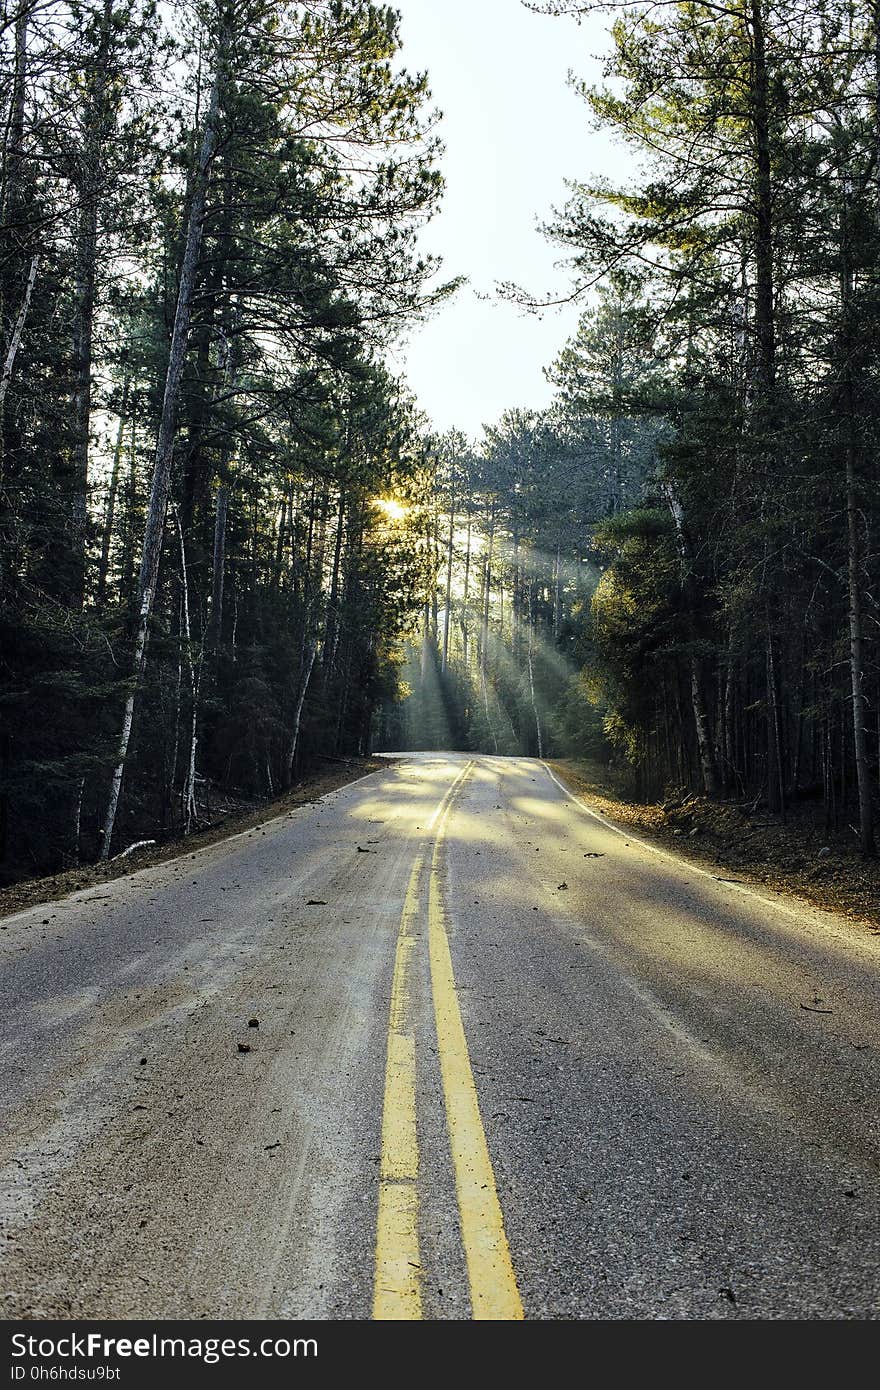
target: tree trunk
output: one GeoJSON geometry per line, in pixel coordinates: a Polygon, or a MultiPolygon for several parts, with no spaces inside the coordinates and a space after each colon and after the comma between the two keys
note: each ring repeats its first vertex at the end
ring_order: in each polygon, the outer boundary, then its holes
{"type": "Polygon", "coordinates": [[[875,199],[875,221],[880,227],[880,0],[873,0],[872,11],[874,87],[874,170],[876,194],[875,199]]]}
{"type": "Polygon", "coordinates": [[[317,649],[317,641],[313,639],[307,643],[294,712],[291,737],[286,764],[287,786],[292,785],[293,771],[300,729],[302,712],[315,660],[317,649]]]}
{"type": "Polygon", "coordinates": [[[697,658],[691,657],[690,672],[692,707],[701,773],[705,792],[711,797],[717,795],[718,790],[716,769],[709,729],[709,725],[697,658]]]}
{"type": "MultiPolygon", "coordinates": [[[[716,796],[718,792],[718,778],[697,657],[693,654],[690,659],[690,681],[691,699],[698,753],[704,788],[708,796],[716,796]]],[[[694,591],[692,552],[690,542],[684,523],[684,514],[671,483],[666,482],[667,499],[675,524],[681,567],[682,583],[689,619],[691,642],[696,638],[694,619],[696,607],[696,595],[694,591]]]]}
{"type": "Polygon", "coordinates": [[[439,634],[439,605],[438,588],[440,569],[439,519],[435,502],[434,513],[429,541],[432,552],[432,569],[433,579],[430,599],[431,615],[431,634],[434,650],[437,651],[439,634]]]}
{"type": "Polygon", "coordinates": [[[770,96],[763,8],[764,0],[750,0],[750,13],[752,48],[751,81],[751,108],[755,153],[755,331],[757,343],[757,378],[763,395],[773,390],[776,374],[776,346],[775,342],[773,199],[770,129],[770,96]]]}
{"type": "Polygon", "coordinates": [[[445,593],[441,671],[445,676],[448,666],[448,662],[450,627],[452,594],[453,550],[455,512],[455,491],[454,484],[451,496],[448,534],[447,539],[447,567],[445,593]]]}
{"type": "Polygon", "coordinates": [[[537,736],[537,750],[539,758],[543,758],[543,744],[541,722],[535,693],[533,663],[533,647],[534,631],[532,611],[532,588],[530,583],[528,587],[528,610],[527,615],[528,633],[527,658],[530,696],[537,736]]]}
{"type": "Polygon", "coordinates": [[[471,561],[472,517],[469,497],[468,504],[468,518],[461,614],[462,638],[462,668],[467,678],[469,668],[469,641],[468,604],[471,561]]]}
{"type": "Polygon", "coordinates": [[[75,791],[72,839],[72,859],[75,866],[80,864],[80,849],[82,806],[84,797],[85,777],[83,776],[77,782],[75,791]]]}
{"type": "Polygon", "coordinates": [[[2,203],[2,220],[4,227],[9,227],[11,205],[20,180],[20,168],[24,153],[24,134],[26,103],[26,85],[29,23],[35,0],[21,0],[15,19],[14,50],[12,80],[8,126],[4,143],[2,203]]]}
{"type": "Polygon", "coordinates": [[[195,796],[196,764],[198,741],[198,685],[192,652],[188,580],[184,534],[178,509],[174,508],[174,513],[178,535],[180,552],[183,631],[189,679],[190,707],[190,734],[188,763],[181,796],[182,822],[184,835],[188,835],[197,814],[195,796]]]}
{"type": "Polygon", "coordinates": [[[131,430],[126,504],[123,510],[122,535],[122,552],[120,566],[119,599],[120,603],[127,606],[132,599],[134,587],[135,545],[135,525],[137,510],[137,420],[133,413],[131,423],[131,430]]]}
{"type": "Polygon", "coordinates": [[[123,448],[129,390],[129,381],[127,376],[124,382],[117,437],[114,449],[111,476],[106,504],[96,592],[96,604],[99,609],[103,607],[105,596],[116,501],[123,448]]]}
{"type": "Polygon", "coordinates": [[[779,689],[776,672],[776,660],[772,634],[768,615],[766,644],[767,662],[768,719],[768,733],[769,749],[773,757],[768,759],[768,804],[771,809],[777,809],[784,823],[786,810],[785,791],[785,764],[779,689]]]}
{"type": "Polygon", "coordinates": [[[490,601],[492,570],[492,559],[494,536],[495,510],[493,505],[490,515],[489,525],[483,564],[481,630],[480,665],[480,677],[481,687],[485,695],[486,688],[490,601]]]}
{"type": "Polygon", "coordinates": [[[850,674],[855,761],[859,806],[859,839],[861,854],[867,858],[875,855],[872,790],[867,748],[866,729],[868,714],[864,688],[864,646],[861,586],[861,541],[859,531],[859,494],[856,471],[855,450],[852,439],[847,447],[846,472],[848,607],[850,674]]]}
{"type": "Polygon", "coordinates": [[[70,584],[68,599],[72,606],[82,606],[85,585],[88,473],[91,415],[93,326],[96,302],[98,209],[101,192],[103,151],[108,136],[106,103],[110,48],[114,32],[112,21],[113,0],[104,0],[98,43],[87,85],[84,130],[76,181],[78,198],[75,252],[75,290],[72,339],[74,368],[72,470],[72,495],[70,501],[70,584]]]}
{"type": "Polygon", "coordinates": [[[346,500],[345,490],[340,490],[337,512],[337,520],[327,613],[322,663],[325,672],[330,675],[334,669],[339,632],[339,605],[340,579],[346,500]]]}
{"type": "Polygon", "coordinates": [[[218,486],[216,499],[212,562],[212,584],[208,640],[207,647],[215,655],[221,644],[225,571],[225,550],[229,492],[229,485],[224,479],[218,486]]]}
{"type": "MultiPolygon", "coordinates": [[[[521,658],[521,612],[522,602],[520,568],[520,537],[517,528],[513,534],[512,593],[511,612],[511,653],[515,664],[521,658]]],[[[500,628],[503,638],[503,609],[502,608],[500,628]]]]}
{"type": "Polygon", "coordinates": [[[722,782],[726,794],[733,788],[735,781],[735,750],[734,743],[735,695],[736,683],[734,671],[734,634],[732,624],[728,634],[727,657],[724,674],[723,725],[723,740],[722,745],[724,762],[722,782]]]}
{"type": "Polygon", "coordinates": [[[868,757],[866,731],[868,716],[865,694],[864,643],[862,597],[862,549],[859,512],[860,506],[857,459],[859,449],[856,419],[856,393],[853,366],[853,338],[851,327],[853,276],[851,262],[848,200],[845,177],[843,181],[840,225],[843,380],[845,423],[845,479],[847,527],[848,622],[854,751],[859,810],[859,842],[862,855],[867,858],[875,857],[873,795],[868,757]]]}
{"type": "Polygon", "coordinates": [[[804,735],[804,707],[806,688],[806,668],[807,614],[805,613],[801,631],[800,652],[798,665],[799,673],[794,714],[795,724],[792,751],[791,778],[790,788],[792,795],[796,797],[800,789],[804,735]]]}
{"type": "MultiPolygon", "coordinates": [[[[20,0],[15,21],[13,66],[8,123],[3,144],[2,195],[0,199],[0,224],[3,230],[3,258],[9,266],[4,277],[5,285],[14,288],[23,269],[22,242],[31,242],[31,230],[17,224],[21,217],[22,223],[24,141],[29,22],[34,5],[32,0],[20,0]]],[[[38,264],[37,256],[31,252],[31,264],[15,325],[5,352],[0,399],[0,483],[7,482],[16,436],[5,408],[5,399],[29,306],[38,264]]],[[[0,579],[5,579],[5,572],[11,561],[4,562],[3,552],[7,547],[7,512],[13,512],[7,487],[0,487],[0,579]]],[[[10,316],[9,292],[0,292],[0,335],[4,324],[10,316]]],[[[5,289],[0,281],[0,291],[5,289]]]]}
{"type": "Polygon", "coordinates": [[[138,586],[137,625],[129,693],[125,705],[116,764],[113,774],[102,838],[101,859],[106,860],[109,854],[130,738],[138,687],[144,666],[150,620],[158,575],[176,428],[176,405],[186,355],[196,268],[201,241],[209,174],[217,143],[222,58],[218,61],[206,117],[201,152],[193,187],[162,406],[138,586]]]}
{"type": "Polygon", "coordinates": [[[39,263],[39,257],[35,255],[32,259],[23,299],[10,340],[0,379],[0,413],[4,409],[6,397],[29,308],[39,263]]]}
{"type": "Polygon", "coordinates": [[[484,561],[483,583],[484,587],[481,627],[480,682],[486,718],[492,736],[495,754],[499,751],[497,735],[491,718],[488,691],[487,669],[490,601],[492,572],[492,561],[495,525],[495,509],[494,504],[491,509],[484,561]]]}

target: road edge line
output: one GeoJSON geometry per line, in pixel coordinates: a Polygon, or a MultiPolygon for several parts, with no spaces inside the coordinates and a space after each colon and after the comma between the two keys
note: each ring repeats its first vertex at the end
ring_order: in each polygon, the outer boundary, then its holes
{"type": "Polygon", "coordinates": [[[676,867],[701,876],[722,887],[732,889],[803,924],[805,913],[821,914],[833,918],[838,914],[805,901],[803,914],[787,904],[765,896],[749,884],[723,880],[708,870],[647,841],[623,829],[592,808],[563,782],[543,759],[537,759],[549,776],[575,805],[584,812],[616,834],[667,861],[676,867]]]}

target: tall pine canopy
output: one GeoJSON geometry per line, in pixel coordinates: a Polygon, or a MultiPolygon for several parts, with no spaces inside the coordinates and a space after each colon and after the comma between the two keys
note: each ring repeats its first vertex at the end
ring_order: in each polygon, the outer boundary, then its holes
{"type": "MultiPolygon", "coordinates": [[[[588,152],[544,230],[570,269],[581,322],[545,371],[555,396],[542,412],[512,406],[477,439],[433,431],[390,366],[389,348],[452,289],[417,239],[442,195],[437,124],[425,75],[402,66],[398,13],[360,0],[41,3],[23,0],[4,11],[1,93],[5,116],[0,215],[0,863],[6,879],[116,853],[139,837],[188,834],[225,800],[272,798],[316,760],[404,746],[605,758],[627,767],[644,798],[674,787],[786,814],[794,799],[816,798],[829,830],[851,826],[871,856],[880,759],[877,525],[880,190],[880,6],[872,0],[534,4],[550,24],[602,13],[612,35],[604,85],[576,83],[588,122],[613,133],[631,155],[620,183],[591,177],[588,152]]],[[[526,290],[506,285],[505,294],[535,308],[526,290]]]]}
{"type": "Polygon", "coordinates": [[[442,192],[427,78],[400,65],[397,13],[359,0],[216,0],[162,7],[130,0],[39,4],[23,0],[4,12],[1,94],[5,116],[0,257],[0,583],[0,776],[0,863],[7,878],[113,853],[138,836],[192,829],[213,794],[263,797],[285,788],[314,755],[358,752],[368,745],[373,711],[393,680],[399,636],[412,604],[414,552],[392,539],[375,499],[413,485],[419,466],[418,418],[406,393],[383,365],[387,344],[446,292],[415,240],[442,192]]]}

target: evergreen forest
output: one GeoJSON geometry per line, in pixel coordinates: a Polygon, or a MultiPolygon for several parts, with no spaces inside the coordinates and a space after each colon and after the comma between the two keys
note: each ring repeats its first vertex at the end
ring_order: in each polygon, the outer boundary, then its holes
{"type": "MultiPolygon", "coordinates": [[[[880,0],[768,0],[534,3],[550,25],[603,13],[611,34],[603,82],[582,85],[584,159],[542,230],[558,250],[581,321],[546,369],[554,401],[542,412],[511,405],[478,439],[434,429],[394,368],[391,350],[457,291],[463,266],[441,266],[420,250],[420,233],[443,199],[442,126],[425,73],[408,70],[397,11],[361,0],[4,0],[2,16],[0,219],[0,879],[6,882],[120,854],[135,841],[189,835],[224,797],[273,800],[323,761],[426,748],[608,761],[627,769],[637,796],[657,800],[672,787],[785,814],[804,800],[873,856],[880,775],[880,0]],[[590,128],[611,131],[628,154],[620,184],[590,178],[590,128]]],[[[546,308],[530,285],[499,287],[525,313],[546,308]]]]}

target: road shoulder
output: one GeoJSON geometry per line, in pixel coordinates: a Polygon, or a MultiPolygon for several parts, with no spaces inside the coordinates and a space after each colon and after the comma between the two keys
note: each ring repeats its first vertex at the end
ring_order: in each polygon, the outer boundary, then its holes
{"type": "Polygon", "coordinates": [[[551,760],[547,764],[573,794],[620,829],[695,866],[747,884],[766,895],[786,894],[841,916],[871,932],[880,929],[880,864],[864,862],[844,834],[824,837],[814,818],[801,807],[793,810],[786,825],[771,821],[765,812],[750,816],[730,803],[714,803],[703,797],[682,798],[681,804],[641,804],[622,797],[600,765],[572,760],[551,760]]]}
{"type": "Polygon", "coordinates": [[[265,824],[298,808],[318,801],[323,797],[372,773],[388,769],[388,758],[350,758],[339,760],[309,774],[281,798],[256,804],[249,810],[225,815],[186,837],[177,835],[161,843],[149,843],[131,853],[118,855],[106,863],[85,864],[46,877],[23,880],[0,888],[0,919],[71,894],[195,852],[265,824]]]}

